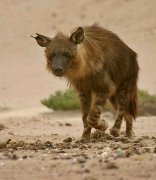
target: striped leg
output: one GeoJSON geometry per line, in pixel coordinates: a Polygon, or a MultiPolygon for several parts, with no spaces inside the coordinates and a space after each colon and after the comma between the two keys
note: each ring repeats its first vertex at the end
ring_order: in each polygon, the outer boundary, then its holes
{"type": "Polygon", "coordinates": [[[91,128],[88,123],[87,120],[88,114],[90,109],[91,103],[91,93],[89,92],[86,94],[82,93],[79,95],[81,103],[82,117],[84,129],[80,140],[78,141],[81,142],[89,142],[90,140],[91,132],[91,128]]]}
{"type": "Polygon", "coordinates": [[[114,125],[110,130],[110,134],[116,137],[118,137],[120,134],[120,130],[122,122],[124,116],[124,112],[123,108],[119,108],[119,110],[115,121],[114,125]]]}
{"type": "Polygon", "coordinates": [[[108,126],[106,122],[104,120],[100,120],[101,111],[106,101],[107,97],[106,95],[100,94],[96,94],[96,96],[93,103],[92,107],[88,116],[88,124],[92,127],[99,130],[104,131],[108,128],[108,126]]]}

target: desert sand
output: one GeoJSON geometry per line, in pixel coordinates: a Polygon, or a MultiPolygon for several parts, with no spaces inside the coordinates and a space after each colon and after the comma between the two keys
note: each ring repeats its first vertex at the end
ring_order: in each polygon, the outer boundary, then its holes
{"type": "MultiPolygon", "coordinates": [[[[4,1],[0,0],[0,30],[1,34],[0,43],[0,54],[1,58],[0,63],[0,180],[52,180],[68,180],[72,179],[97,180],[107,179],[122,180],[139,179],[154,180],[156,176],[156,117],[138,117],[134,124],[135,137],[131,141],[123,137],[117,138],[107,137],[101,140],[92,138],[93,142],[88,144],[77,144],[75,141],[80,137],[82,130],[81,114],[79,111],[73,112],[54,112],[42,106],[40,101],[57,90],[64,90],[68,88],[65,80],[57,78],[48,73],[45,68],[46,64],[44,53],[44,48],[39,47],[34,40],[30,36],[38,33],[53,37],[56,31],[62,31],[70,34],[70,30],[78,26],[85,25],[90,25],[96,22],[119,35],[123,41],[138,53],[138,59],[140,67],[140,72],[138,84],[139,88],[147,90],[151,93],[156,93],[156,77],[155,79],[156,57],[156,0],[150,0],[80,0],[76,1],[72,0],[6,0],[4,1]],[[66,137],[71,137],[72,142],[62,142],[66,137]]],[[[103,115],[111,128],[114,117],[109,112],[103,115]]]]}
{"type": "Polygon", "coordinates": [[[67,88],[66,81],[54,77],[45,70],[45,66],[44,49],[38,46],[34,40],[29,35],[35,35],[36,32],[53,37],[56,31],[60,30],[69,33],[72,28],[83,25],[90,25],[96,22],[119,35],[128,45],[138,53],[138,58],[140,67],[139,86],[140,88],[149,90],[152,93],[156,93],[156,80],[155,76],[156,58],[156,13],[155,9],[156,5],[156,0],[147,1],[149,0],[116,0],[118,1],[110,0],[81,0],[77,1],[69,0],[45,0],[44,2],[41,0],[7,0],[3,1],[0,1],[0,17],[1,15],[0,26],[1,35],[0,44],[0,53],[1,57],[0,66],[0,105],[13,109],[33,108],[41,107],[40,100],[55,92],[57,90],[67,88]]]}

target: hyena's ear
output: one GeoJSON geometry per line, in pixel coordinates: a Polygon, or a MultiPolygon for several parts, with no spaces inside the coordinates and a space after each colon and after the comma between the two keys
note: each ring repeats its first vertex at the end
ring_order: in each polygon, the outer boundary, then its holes
{"type": "Polygon", "coordinates": [[[79,27],[75,32],[71,34],[70,39],[73,43],[78,44],[82,43],[83,42],[85,37],[84,36],[84,29],[81,27],[79,27]]]}
{"type": "Polygon", "coordinates": [[[48,44],[52,39],[48,37],[41,35],[37,33],[35,34],[38,36],[35,37],[31,36],[31,37],[36,39],[37,43],[42,47],[46,47],[48,44]]]}

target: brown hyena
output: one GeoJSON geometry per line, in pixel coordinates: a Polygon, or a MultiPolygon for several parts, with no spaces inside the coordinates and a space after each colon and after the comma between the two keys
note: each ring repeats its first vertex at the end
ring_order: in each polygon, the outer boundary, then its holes
{"type": "Polygon", "coordinates": [[[82,136],[82,141],[90,141],[91,128],[94,128],[103,131],[107,129],[106,121],[100,120],[101,110],[108,98],[112,104],[118,111],[114,125],[110,130],[110,134],[114,136],[119,136],[120,128],[124,117],[126,124],[126,137],[132,137],[132,131],[133,119],[135,119],[137,111],[137,85],[138,71],[139,69],[137,61],[137,54],[124,43],[118,36],[111,32],[94,24],[93,26],[79,27],[69,36],[59,32],[55,37],[51,38],[38,34],[35,38],[40,46],[45,47],[45,51],[47,62],[47,69],[55,75],[58,76],[65,77],[68,81],[75,89],[80,97],[82,113],[82,117],[84,128],[82,136]]]}

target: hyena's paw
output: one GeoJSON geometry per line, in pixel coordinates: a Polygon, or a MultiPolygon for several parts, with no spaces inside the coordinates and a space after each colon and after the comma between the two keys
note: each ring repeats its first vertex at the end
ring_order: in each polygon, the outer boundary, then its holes
{"type": "Polygon", "coordinates": [[[98,120],[98,122],[96,121],[90,121],[89,119],[88,123],[90,126],[101,131],[105,131],[108,127],[108,125],[104,119],[100,119],[102,120],[98,120]]]}
{"type": "Polygon", "coordinates": [[[132,139],[134,135],[134,133],[131,129],[131,131],[127,131],[125,132],[125,136],[129,138],[130,139],[132,139]]]}
{"type": "Polygon", "coordinates": [[[103,119],[102,119],[98,121],[98,129],[101,131],[106,131],[108,127],[108,126],[107,122],[103,119]]]}
{"type": "Polygon", "coordinates": [[[114,127],[113,126],[110,130],[110,134],[114,136],[115,137],[119,137],[120,135],[120,130],[114,127]]]}

